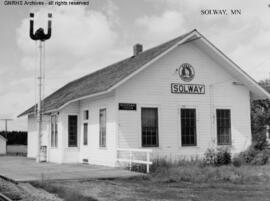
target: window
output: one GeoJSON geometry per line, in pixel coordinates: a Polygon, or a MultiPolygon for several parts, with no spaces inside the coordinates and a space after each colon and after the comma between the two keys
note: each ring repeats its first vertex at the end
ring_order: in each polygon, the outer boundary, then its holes
{"type": "Polygon", "coordinates": [[[217,124],[217,141],[218,145],[230,145],[231,143],[231,119],[230,110],[228,109],[218,109],[216,110],[217,124]]]}
{"type": "Polygon", "coordinates": [[[77,115],[69,115],[68,118],[68,146],[71,147],[77,147],[77,127],[78,119],[77,115]]]}
{"type": "Polygon", "coordinates": [[[87,145],[88,143],[88,123],[84,123],[83,126],[83,145],[87,145]]]}
{"type": "Polygon", "coordinates": [[[157,147],[158,145],[158,108],[142,108],[141,111],[141,116],[142,134],[142,146],[145,147],[157,147]]]}
{"type": "Polygon", "coordinates": [[[99,143],[100,147],[106,147],[106,109],[100,109],[99,118],[99,143]]]}
{"type": "Polygon", "coordinates": [[[51,118],[51,147],[57,147],[58,141],[58,132],[57,119],[57,115],[52,115],[51,118]]]}
{"type": "Polygon", "coordinates": [[[88,120],[89,118],[89,111],[87,110],[86,109],[83,113],[83,120],[88,120]]]}
{"type": "Polygon", "coordinates": [[[196,134],[196,109],[181,109],[181,136],[182,146],[195,146],[197,145],[196,134]]]}

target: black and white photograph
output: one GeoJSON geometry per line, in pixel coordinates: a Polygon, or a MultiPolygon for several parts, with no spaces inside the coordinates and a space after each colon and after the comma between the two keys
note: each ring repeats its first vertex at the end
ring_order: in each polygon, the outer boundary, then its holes
{"type": "Polygon", "coordinates": [[[0,0],[0,201],[229,201],[270,201],[270,0],[114,0],[0,0]]]}

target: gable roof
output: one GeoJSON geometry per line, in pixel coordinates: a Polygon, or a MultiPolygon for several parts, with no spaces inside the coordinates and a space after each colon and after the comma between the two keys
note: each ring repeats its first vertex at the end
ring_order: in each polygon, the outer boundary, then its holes
{"type": "MultiPolygon", "coordinates": [[[[43,104],[43,112],[56,111],[66,105],[77,100],[83,99],[92,96],[98,95],[101,93],[105,93],[115,88],[125,81],[139,72],[153,62],[168,52],[173,49],[178,45],[191,40],[198,38],[202,38],[207,44],[220,53],[220,51],[195,29],[174,39],[162,44],[147,50],[135,56],[130,57],[101,69],[95,72],[80,78],[71,82],[67,84],[50,95],[44,99],[43,104]]],[[[239,67],[234,63],[231,64],[238,69],[240,74],[244,74],[251,81],[252,85],[258,85],[254,88],[258,88],[262,96],[266,98],[270,98],[270,94],[269,94],[261,87],[239,67]]],[[[32,113],[34,113],[36,107],[35,105],[30,108],[24,112],[19,115],[18,117],[32,113]]],[[[231,60],[222,53],[222,54],[228,61],[232,62],[231,60]]]]}
{"type": "MultiPolygon", "coordinates": [[[[153,59],[183,39],[195,30],[193,30],[170,41],[145,51],[144,51],[136,56],[129,57],[121,61],[108,66],[95,72],[80,78],[71,82],[67,84],[50,95],[44,99],[43,106],[44,111],[49,111],[58,109],[59,107],[72,100],[89,95],[99,93],[107,90],[125,78],[129,75],[134,72],[153,59]]],[[[35,105],[19,115],[19,117],[31,113],[33,113],[35,109],[35,105]]]]}

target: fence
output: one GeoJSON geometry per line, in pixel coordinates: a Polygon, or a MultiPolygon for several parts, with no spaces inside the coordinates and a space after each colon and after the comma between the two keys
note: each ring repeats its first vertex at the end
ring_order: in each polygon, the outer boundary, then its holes
{"type": "Polygon", "coordinates": [[[140,164],[145,164],[146,166],[146,172],[149,173],[150,165],[152,165],[152,163],[150,160],[150,155],[152,152],[152,150],[150,149],[138,149],[118,148],[117,151],[117,161],[120,162],[127,162],[129,165],[131,171],[132,165],[133,163],[140,164]],[[143,158],[142,156],[143,154],[143,158]]]}

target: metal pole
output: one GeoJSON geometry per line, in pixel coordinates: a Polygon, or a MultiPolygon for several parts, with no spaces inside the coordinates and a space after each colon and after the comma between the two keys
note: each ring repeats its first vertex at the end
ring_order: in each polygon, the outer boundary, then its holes
{"type": "Polygon", "coordinates": [[[39,72],[38,81],[38,109],[37,114],[38,132],[38,140],[37,153],[36,162],[40,163],[40,155],[41,141],[42,123],[42,107],[41,109],[42,94],[41,89],[42,91],[42,42],[41,40],[39,44],[40,54],[39,72]]]}

